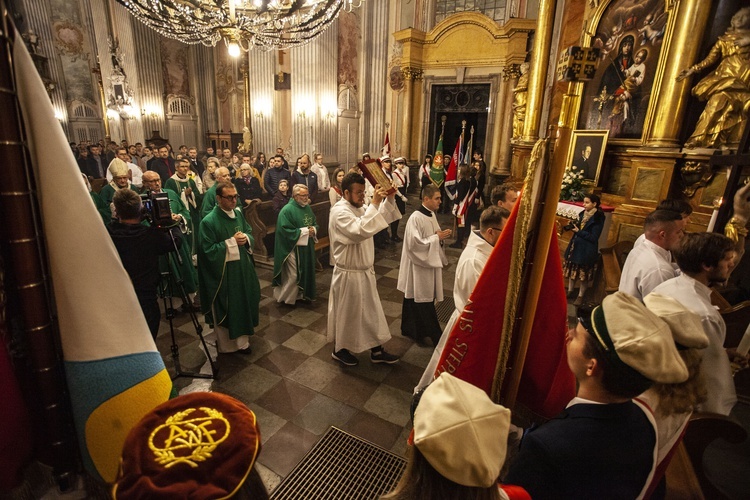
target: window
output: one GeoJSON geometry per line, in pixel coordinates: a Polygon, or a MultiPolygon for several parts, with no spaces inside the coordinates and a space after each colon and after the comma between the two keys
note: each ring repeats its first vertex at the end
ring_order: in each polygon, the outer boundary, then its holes
{"type": "Polygon", "coordinates": [[[505,17],[507,0],[436,0],[436,22],[440,22],[448,16],[456,12],[473,11],[477,11],[486,15],[501,24],[505,21],[505,17]]]}

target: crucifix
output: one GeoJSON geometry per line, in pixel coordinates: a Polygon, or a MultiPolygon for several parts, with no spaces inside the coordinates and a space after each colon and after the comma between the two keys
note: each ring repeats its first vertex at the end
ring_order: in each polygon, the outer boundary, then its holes
{"type": "MultiPolygon", "coordinates": [[[[750,126],[748,126],[748,121],[746,121],[743,135],[735,154],[723,154],[719,151],[715,152],[709,162],[712,167],[728,167],[730,170],[718,215],[713,231],[723,234],[725,224],[730,218],[735,193],[739,189],[745,167],[750,167],[750,126]]],[[[747,177],[748,173],[743,175],[747,177]]]]}

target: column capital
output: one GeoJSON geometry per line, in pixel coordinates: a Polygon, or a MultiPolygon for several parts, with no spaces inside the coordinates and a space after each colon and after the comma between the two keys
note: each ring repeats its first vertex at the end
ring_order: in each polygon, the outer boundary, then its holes
{"type": "Polygon", "coordinates": [[[521,77],[520,64],[510,64],[502,68],[503,74],[503,80],[517,79],[521,77]]]}
{"type": "Polygon", "coordinates": [[[402,75],[405,80],[417,80],[421,79],[423,75],[423,71],[421,69],[413,67],[402,67],[401,70],[402,75]]]}

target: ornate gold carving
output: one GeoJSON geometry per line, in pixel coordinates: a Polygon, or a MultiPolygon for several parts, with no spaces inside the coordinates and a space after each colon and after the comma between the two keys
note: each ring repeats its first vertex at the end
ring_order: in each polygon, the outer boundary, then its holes
{"type": "Polygon", "coordinates": [[[401,69],[401,73],[405,81],[406,80],[414,80],[422,78],[423,72],[421,69],[412,67],[405,67],[401,69]]]}
{"type": "Polygon", "coordinates": [[[715,65],[715,69],[709,73],[693,87],[692,92],[698,99],[707,102],[694,131],[685,143],[685,148],[716,148],[729,149],[738,145],[747,119],[747,102],[750,91],[747,76],[750,71],[750,9],[742,8],[732,17],[730,27],[718,39],[706,58],[702,61],[681,72],[677,78],[677,82],[715,65]]]}
{"type": "Polygon", "coordinates": [[[680,173],[684,186],[682,192],[688,197],[692,197],[699,188],[707,186],[713,177],[714,173],[710,165],[706,162],[689,160],[680,169],[680,173]]]}
{"type": "Polygon", "coordinates": [[[529,63],[523,63],[519,68],[520,76],[516,86],[513,90],[514,97],[512,106],[513,114],[513,132],[512,139],[519,139],[523,134],[524,122],[526,118],[527,102],[527,96],[529,76],[529,63]]]}
{"type": "Polygon", "coordinates": [[[521,69],[519,64],[509,64],[503,68],[503,79],[507,81],[507,80],[520,78],[521,74],[521,69]]]}
{"type": "Polygon", "coordinates": [[[198,463],[207,460],[218,446],[227,439],[231,431],[230,424],[220,411],[210,408],[190,408],[174,414],[166,419],[165,423],[157,427],[149,436],[148,445],[154,454],[157,462],[167,468],[171,467],[179,463],[185,463],[194,468],[198,468],[198,463]],[[197,416],[187,419],[192,414],[197,411],[202,412],[204,416],[197,416]]]}

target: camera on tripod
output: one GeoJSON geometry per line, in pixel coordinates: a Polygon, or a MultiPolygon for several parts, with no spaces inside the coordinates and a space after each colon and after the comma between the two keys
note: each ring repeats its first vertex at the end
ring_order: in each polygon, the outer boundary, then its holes
{"type": "Polygon", "coordinates": [[[150,192],[141,194],[142,204],[142,218],[149,221],[152,226],[162,228],[175,226],[175,222],[172,218],[172,212],[170,206],[168,195],[166,192],[150,192]]]}

